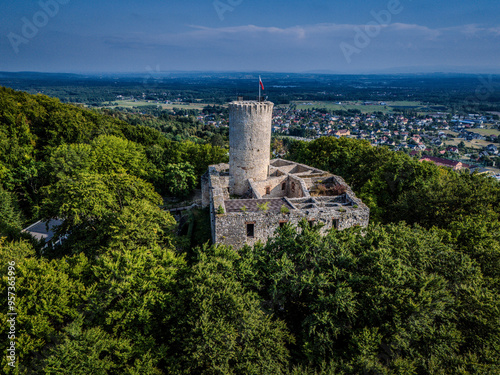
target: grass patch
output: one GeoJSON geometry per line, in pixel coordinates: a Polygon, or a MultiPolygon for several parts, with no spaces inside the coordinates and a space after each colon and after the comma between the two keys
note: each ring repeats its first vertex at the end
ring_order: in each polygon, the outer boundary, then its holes
{"type": "Polygon", "coordinates": [[[298,109],[307,110],[314,108],[323,108],[332,111],[355,109],[359,110],[363,113],[381,112],[386,113],[394,112],[394,109],[406,109],[419,110],[422,106],[422,102],[408,101],[398,101],[390,102],[378,101],[373,103],[384,102],[386,105],[373,104],[369,105],[364,105],[362,101],[352,101],[340,102],[343,104],[336,104],[339,102],[319,101],[294,101],[298,109]]]}
{"type": "Polygon", "coordinates": [[[156,105],[160,107],[165,110],[170,110],[174,108],[185,109],[195,109],[202,110],[205,106],[214,104],[200,103],[173,103],[169,104],[161,103],[157,103],[156,101],[136,100],[138,101],[130,100],[116,100],[114,101],[105,103],[107,108],[111,108],[122,107],[128,108],[148,106],[156,105]],[[117,102],[118,105],[109,105],[117,102]]]}
{"type": "Polygon", "coordinates": [[[470,129],[470,131],[481,135],[488,136],[493,135],[498,136],[500,135],[500,131],[496,129],[470,129]]]}
{"type": "Polygon", "coordinates": [[[482,140],[477,140],[467,141],[461,138],[455,138],[450,140],[450,139],[443,142],[446,146],[458,146],[459,143],[463,141],[466,147],[471,148],[478,149],[476,150],[481,150],[485,147],[492,143],[491,142],[482,140]]]}

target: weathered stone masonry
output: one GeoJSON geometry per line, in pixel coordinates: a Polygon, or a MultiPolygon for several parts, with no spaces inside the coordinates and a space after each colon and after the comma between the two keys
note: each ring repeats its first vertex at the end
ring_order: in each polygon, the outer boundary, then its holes
{"type": "Polygon", "coordinates": [[[248,179],[252,179],[256,181],[264,180],[268,177],[270,157],[271,125],[272,119],[273,103],[267,102],[240,101],[229,103],[229,115],[230,127],[229,132],[230,148],[229,172],[232,179],[231,184],[233,194],[242,195],[248,190],[248,179]]]}
{"type": "Polygon", "coordinates": [[[274,235],[275,230],[287,222],[296,225],[304,218],[312,224],[320,222],[324,224],[320,233],[325,233],[332,228],[340,230],[356,225],[367,226],[369,219],[369,209],[354,193],[341,177],[301,164],[279,159],[270,160],[270,140],[273,103],[268,102],[244,102],[240,101],[229,104],[230,116],[230,164],[211,165],[202,178],[202,206],[210,206],[211,229],[213,242],[229,245],[239,248],[246,244],[252,245],[260,240],[264,242],[274,235]]]}

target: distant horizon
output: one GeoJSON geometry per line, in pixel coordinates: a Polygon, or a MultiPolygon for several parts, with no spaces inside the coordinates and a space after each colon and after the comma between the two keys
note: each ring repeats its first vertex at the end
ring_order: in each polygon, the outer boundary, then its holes
{"type": "MultiPolygon", "coordinates": [[[[500,75],[500,68],[495,71],[491,71],[485,70],[481,71],[459,70],[451,70],[447,71],[443,70],[416,71],[406,70],[402,70],[406,68],[395,68],[392,73],[390,67],[379,71],[341,72],[321,70],[297,71],[276,71],[254,70],[175,70],[155,71],[153,75],[157,76],[173,74],[273,74],[316,75],[395,75],[485,75],[500,75]]],[[[148,72],[138,71],[115,71],[111,70],[105,71],[48,71],[22,70],[16,71],[0,70],[0,74],[32,74],[49,75],[54,74],[90,76],[101,75],[136,75],[141,76],[148,75],[148,72]]]]}

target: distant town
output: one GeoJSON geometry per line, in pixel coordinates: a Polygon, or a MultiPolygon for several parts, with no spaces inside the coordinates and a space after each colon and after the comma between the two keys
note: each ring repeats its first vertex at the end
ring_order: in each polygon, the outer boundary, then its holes
{"type": "MultiPolygon", "coordinates": [[[[465,115],[453,115],[447,112],[431,111],[425,112],[417,103],[406,103],[402,106],[395,105],[400,103],[372,102],[361,101],[351,102],[304,102],[296,101],[288,105],[276,105],[273,115],[272,131],[275,136],[288,137],[308,141],[324,136],[356,138],[369,141],[372,146],[385,146],[395,151],[402,151],[420,159],[457,170],[466,168],[480,173],[488,173],[500,180],[500,157],[499,153],[500,141],[500,119],[498,113],[473,113],[465,115]]],[[[165,109],[171,109],[175,114],[192,113],[202,125],[216,128],[227,127],[229,122],[228,115],[223,106],[214,106],[190,103],[178,98],[173,101],[144,101],[144,97],[134,98],[125,98],[120,96],[114,104],[120,109],[120,101],[150,105],[157,105],[165,109]]],[[[135,110],[141,111],[142,106],[133,106],[135,110]]]]}
{"type": "MultiPolygon", "coordinates": [[[[358,138],[369,141],[372,146],[386,146],[395,151],[404,151],[416,157],[458,170],[466,168],[482,173],[489,173],[500,180],[500,157],[499,153],[500,141],[500,122],[496,114],[470,114],[462,116],[439,112],[413,114],[380,112],[366,113],[352,109],[348,114],[334,114],[340,111],[329,111],[321,108],[301,109],[296,104],[288,106],[277,106],[274,111],[272,131],[274,135],[292,137],[306,141],[325,136],[358,138]]],[[[206,125],[213,126],[228,126],[227,118],[215,119],[220,113],[204,113],[196,118],[206,125]]],[[[311,105],[310,102],[302,105],[311,105]]]]}

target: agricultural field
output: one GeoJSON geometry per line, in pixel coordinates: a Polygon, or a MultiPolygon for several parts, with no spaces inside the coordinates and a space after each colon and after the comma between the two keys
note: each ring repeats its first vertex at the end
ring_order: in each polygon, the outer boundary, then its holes
{"type": "Polygon", "coordinates": [[[339,102],[334,102],[312,101],[294,101],[298,109],[324,108],[330,111],[355,109],[359,110],[363,113],[381,112],[386,113],[392,112],[396,109],[401,109],[399,110],[408,109],[418,111],[428,110],[433,111],[442,110],[445,108],[434,109],[433,107],[429,108],[420,102],[410,101],[381,102],[386,104],[385,105],[381,105],[376,102],[366,105],[361,101],[357,101],[339,102]]]}
{"type": "Polygon", "coordinates": [[[459,143],[463,141],[466,147],[475,149],[480,150],[492,143],[491,142],[483,140],[475,140],[469,141],[465,140],[462,138],[455,138],[453,139],[449,139],[443,142],[445,146],[458,146],[459,143]]]}
{"type": "Polygon", "coordinates": [[[500,132],[498,129],[494,129],[488,128],[490,129],[470,129],[470,131],[484,136],[489,136],[491,135],[500,136],[500,132]]]}
{"type": "Polygon", "coordinates": [[[148,106],[157,105],[155,106],[160,106],[164,109],[167,110],[175,108],[186,109],[193,109],[202,110],[205,106],[210,105],[205,103],[188,103],[178,102],[166,104],[164,103],[159,103],[155,101],[139,100],[119,100],[105,103],[105,108],[114,108],[119,107],[130,108],[148,106]]]}

